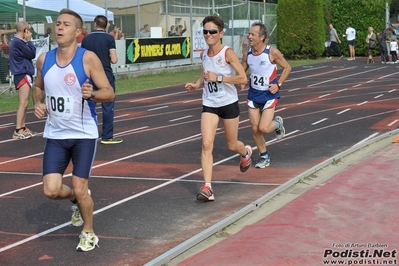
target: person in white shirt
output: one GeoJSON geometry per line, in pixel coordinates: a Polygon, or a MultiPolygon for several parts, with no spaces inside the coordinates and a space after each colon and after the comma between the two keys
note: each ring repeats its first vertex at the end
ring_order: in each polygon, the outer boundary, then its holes
{"type": "Polygon", "coordinates": [[[350,61],[352,60],[355,60],[355,48],[354,48],[356,40],[356,30],[349,25],[347,25],[346,34],[344,37],[346,37],[349,48],[350,54],[350,58],[346,59],[350,61]]]}
{"type": "Polygon", "coordinates": [[[390,41],[390,52],[392,59],[391,64],[398,63],[399,63],[397,53],[398,47],[398,43],[396,39],[397,38],[391,38],[390,41]]]}

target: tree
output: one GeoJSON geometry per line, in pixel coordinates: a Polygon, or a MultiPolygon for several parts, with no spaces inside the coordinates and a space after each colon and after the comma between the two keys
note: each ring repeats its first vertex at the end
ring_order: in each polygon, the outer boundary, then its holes
{"type": "Polygon", "coordinates": [[[397,20],[399,13],[399,0],[392,0],[391,4],[390,5],[390,17],[393,18],[393,17],[396,18],[397,21],[398,19],[397,20]]]}
{"type": "Polygon", "coordinates": [[[323,0],[279,0],[277,8],[277,46],[287,59],[317,58],[320,54],[321,56],[325,49],[324,45],[325,41],[324,9],[323,0]]]}

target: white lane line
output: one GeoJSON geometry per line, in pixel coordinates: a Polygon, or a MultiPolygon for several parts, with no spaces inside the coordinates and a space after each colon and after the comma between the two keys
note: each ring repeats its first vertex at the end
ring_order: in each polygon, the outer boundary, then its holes
{"type": "Polygon", "coordinates": [[[359,145],[372,138],[378,135],[380,133],[375,133],[373,134],[357,143],[352,146],[356,146],[359,145]]]}
{"type": "Polygon", "coordinates": [[[371,69],[371,70],[355,73],[350,75],[342,76],[336,78],[330,79],[320,82],[308,85],[308,87],[311,87],[326,83],[331,82],[337,80],[345,79],[345,78],[353,76],[360,75],[370,72],[375,71],[375,69],[371,69]]]}
{"type": "MultiPolygon", "coordinates": [[[[115,176],[91,176],[91,178],[105,179],[126,180],[130,180],[151,181],[169,181],[172,179],[164,178],[156,178],[136,177],[115,176]]],[[[277,186],[282,184],[274,183],[255,183],[236,181],[223,181],[221,180],[219,181],[215,180],[217,181],[212,181],[212,183],[227,184],[247,185],[264,186],[274,185],[277,186]]],[[[203,183],[205,181],[201,180],[183,179],[178,181],[179,182],[203,183]]]]}
{"type": "Polygon", "coordinates": [[[181,120],[192,117],[192,115],[187,115],[189,116],[186,116],[174,119],[169,120],[169,122],[172,122],[181,120]]]}
{"type": "Polygon", "coordinates": [[[22,160],[38,156],[43,155],[43,152],[38,153],[27,156],[23,157],[21,157],[14,159],[6,161],[0,162],[0,165],[9,163],[14,162],[21,160],[22,160]]]}
{"type": "Polygon", "coordinates": [[[149,109],[146,111],[152,111],[162,109],[170,107],[167,105],[165,106],[157,107],[155,108],[149,109]]]}
{"type": "Polygon", "coordinates": [[[336,91],[339,92],[340,92],[348,90],[349,89],[345,88],[343,89],[336,91]]]}
{"type": "Polygon", "coordinates": [[[352,109],[350,108],[348,108],[342,111],[337,113],[337,115],[343,114],[344,113],[352,109]]]}
{"type": "Polygon", "coordinates": [[[165,97],[169,96],[174,95],[185,93],[187,93],[187,91],[180,91],[182,92],[177,92],[168,94],[164,94],[162,95],[149,97],[145,98],[141,98],[136,100],[128,101],[131,102],[137,102],[153,99],[158,98],[165,97]]]}
{"type": "Polygon", "coordinates": [[[285,108],[281,108],[277,110],[275,110],[275,112],[279,112],[285,110],[287,108],[283,107],[285,108]]]}
{"type": "Polygon", "coordinates": [[[364,101],[364,102],[357,104],[357,106],[360,106],[365,104],[369,102],[368,101],[364,101]]]}
{"type": "Polygon", "coordinates": [[[309,100],[306,101],[297,103],[297,105],[301,105],[305,103],[312,102],[309,100]]]}
{"type": "Polygon", "coordinates": [[[0,128],[6,127],[14,125],[14,123],[8,123],[0,125],[0,128]]]}
{"type": "Polygon", "coordinates": [[[328,120],[328,118],[324,118],[322,119],[311,124],[311,125],[315,125],[323,122],[327,120],[328,120]]]}
{"type": "Polygon", "coordinates": [[[317,98],[323,98],[331,95],[329,92],[328,94],[322,95],[317,98]]]}
{"type": "Polygon", "coordinates": [[[372,80],[370,80],[365,83],[370,83],[376,81],[374,79],[372,80]]]}
{"type": "Polygon", "coordinates": [[[396,89],[393,89],[389,91],[387,92],[390,93],[396,91],[396,89]]]}
{"type": "Polygon", "coordinates": [[[392,75],[397,75],[397,73],[391,73],[393,74],[389,74],[384,76],[382,76],[377,79],[385,79],[387,77],[394,76],[392,75]]]}
{"type": "Polygon", "coordinates": [[[288,92],[290,92],[300,90],[300,88],[296,88],[288,90],[288,92]]]}
{"type": "Polygon", "coordinates": [[[387,125],[389,126],[389,127],[393,125],[399,121],[399,120],[395,119],[397,120],[395,120],[387,125]]]}
{"type": "Polygon", "coordinates": [[[122,114],[124,115],[114,116],[114,119],[117,118],[129,116],[129,114],[122,114]]]}
{"type": "Polygon", "coordinates": [[[375,99],[379,98],[383,96],[383,94],[379,94],[381,95],[378,95],[374,97],[375,99]]]}
{"type": "Polygon", "coordinates": [[[116,136],[120,136],[129,135],[127,134],[133,132],[138,131],[144,129],[150,128],[148,126],[144,126],[142,127],[133,129],[124,131],[122,132],[117,133],[113,134],[116,136]]]}
{"type": "Polygon", "coordinates": [[[190,100],[186,101],[183,101],[183,103],[188,103],[196,101],[201,101],[203,100],[199,98],[197,99],[190,100]]]}

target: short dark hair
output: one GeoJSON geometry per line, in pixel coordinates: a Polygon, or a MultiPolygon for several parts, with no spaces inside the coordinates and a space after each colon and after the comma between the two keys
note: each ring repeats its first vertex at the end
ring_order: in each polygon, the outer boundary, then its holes
{"type": "Polygon", "coordinates": [[[211,15],[206,17],[205,17],[202,22],[202,25],[204,25],[209,22],[211,22],[215,24],[218,28],[219,31],[223,31],[224,27],[224,23],[222,19],[217,15],[211,15]]]}
{"type": "Polygon", "coordinates": [[[106,16],[102,15],[97,15],[94,20],[94,23],[99,27],[104,29],[106,28],[108,24],[108,20],[106,16]]]}
{"type": "Polygon", "coordinates": [[[76,12],[72,10],[65,8],[60,11],[58,16],[65,14],[70,15],[74,17],[75,17],[75,25],[77,29],[81,29],[83,24],[83,21],[80,15],[76,12]]]}

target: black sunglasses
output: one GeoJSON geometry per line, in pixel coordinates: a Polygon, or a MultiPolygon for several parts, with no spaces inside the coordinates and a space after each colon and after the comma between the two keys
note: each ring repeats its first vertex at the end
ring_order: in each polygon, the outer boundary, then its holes
{"type": "Polygon", "coordinates": [[[204,29],[203,30],[203,34],[205,35],[209,34],[208,33],[212,35],[213,34],[217,34],[219,31],[215,29],[208,30],[204,29]]]}

